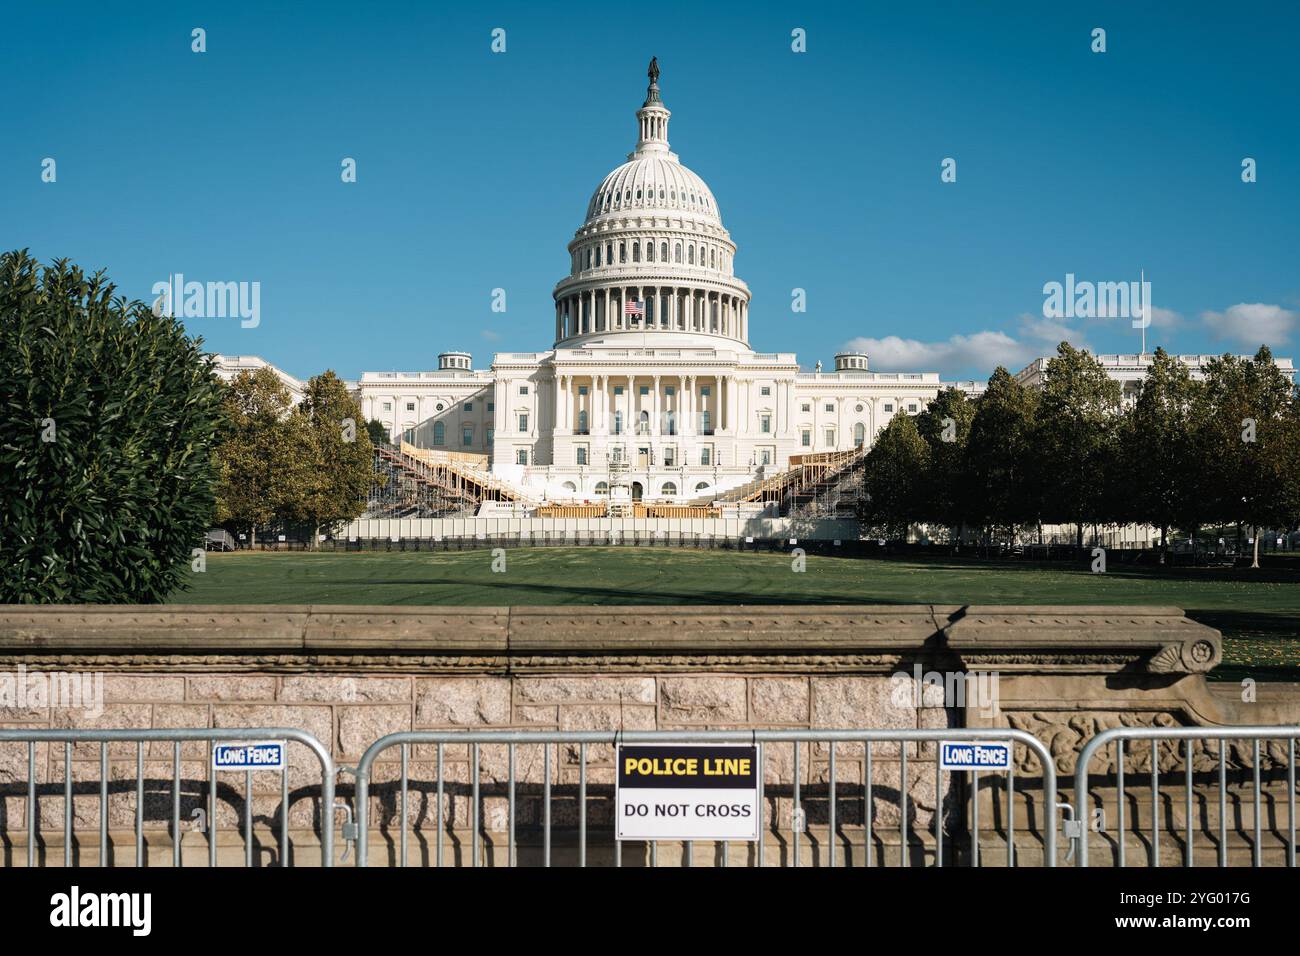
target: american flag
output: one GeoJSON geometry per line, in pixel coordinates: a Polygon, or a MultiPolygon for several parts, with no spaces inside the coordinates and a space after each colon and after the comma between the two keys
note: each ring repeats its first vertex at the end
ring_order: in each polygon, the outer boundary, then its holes
{"type": "Polygon", "coordinates": [[[625,300],[625,305],[624,310],[625,316],[640,316],[644,317],[645,310],[643,301],[634,299],[625,300]]]}

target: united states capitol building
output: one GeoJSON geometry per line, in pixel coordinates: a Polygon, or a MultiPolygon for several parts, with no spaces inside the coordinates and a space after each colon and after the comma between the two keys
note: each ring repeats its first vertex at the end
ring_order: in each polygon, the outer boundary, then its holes
{"type": "MultiPolygon", "coordinates": [[[[651,61],[649,89],[636,115],[635,148],[595,188],[566,250],[567,274],[554,286],[554,346],[545,352],[496,352],[489,370],[474,369],[468,351],[442,351],[436,371],[366,372],[351,384],[365,419],[381,421],[395,445],[391,463],[405,474],[462,491],[461,514],[485,514],[498,505],[546,510],[566,506],[582,516],[641,514],[656,517],[718,515],[720,504],[762,503],[768,515],[790,514],[792,505],[833,489],[894,415],[918,413],[946,386],[979,394],[983,383],[944,383],[937,372],[875,371],[862,351],[836,354],[833,370],[804,371],[793,352],[757,352],[749,343],[751,292],[736,270],[737,249],[710,187],[669,148],[670,112],[660,94],[657,63],[651,61]]],[[[242,370],[270,366],[297,399],[304,383],[256,356],[217,356],[218,372],[227,379],[242,370]]],[[[1130,388],[1141,378],[1152,356],[1100,356],[1130,388]]],[[[1019,375],[1026,384],[1040,384],[1044,359],[1019,375]]],[[[388,516],[447,512],[394,509],[388,516]]],[[[821,514],[836,513],[836,501],[827,499],[821,514]]]]}
{"type": "MultiPolygon", "coordinates": [[[[832,371],[803,371],[793,352],[756,352],[749,342],[751,292],[736,270],[737,249],[711,189],[669,146],[670,111],[662,100],[654,63],[645,100],[637,112],[634,150],[597,185],[585,206],[583,221],[567,245],[568,273],[554,286],[554,347],[544,352],[496,352],[489,370],[474,369],[469,352],[441,352],[436,371],[364,372],[354,386],[364,417],[381,421],[393,439],[427,452],[461,456],[464,463],[482,456],[493,477],[537,502],[598,502],[624,485],[632,502],[702,503],[788,468],[792,458],[864,449],[893,415],[918,413],[944,386],[937,372],[874,372],[864,352],[838,353],[832,371]]],[[[253,356],[221,356],[218,365],[224,376],[266,363],[253,356]]],[[[276,369],[295,395],[302,384],[276,369]]]]}

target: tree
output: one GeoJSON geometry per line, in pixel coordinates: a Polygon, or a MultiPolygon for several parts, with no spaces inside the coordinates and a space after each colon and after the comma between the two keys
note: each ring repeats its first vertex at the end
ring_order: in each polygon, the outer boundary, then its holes
{"type": "Polygon", "coordinates": [[[310,464],[305,457],[305,436],[299,423],[291,415],[291,394],[271,368],[240,371],[225,390],[226,423],[215,455],[220,475],[217,503],[217,521],[249,529],[250,546],[256,546],[257,531],[287,517],[306,480],[310,464]]]}
{"type": "Polygon", "coordinates": [[[929,448],[918,431],[915,419],[907,415],[898,415],[881,431],[864,461],[863,498],[859,508],[859,520],[869,529],[883,529],[888,537],[906,539],[909,525],[926,518],[924,482],[930,463],[929,448]]]}
{"type": "Polygon", "coordinates": [[[366,422],[366,431],[373,446],[389,445],[390,441],[388,430],[384,424],[376,419],[371,419],[366,422]]]}
{"type": "Polygon", "coordinates": [[[1168,530],[1175,525],[1190,529],[1194,541],[1196,532],[1207,516],[1203,479],[1203,386],[1192,379],[1188,368],[1159,347],[1141,385],[1137,401],[1121,422],[1119,444],[1121,451],[1118,467],[1128,506],[1125,518],[1150,523],[1161,530],[1160,563],[1166,562],[1168,530]]]}
{"type": "Polygon", "coordinates": [[[966,471],[966,453],[971,424],[975,413],[974,403],[958,388],[946,388],[916,418],[917,430],[928,446],[929,466],[923,478],[924,509],[927,519],[941,522],[952,529],[954,539],[960,540],[973,503],[966,471]]]}
{"type": "Polygon", "coordinates": [[[154,315],[145,304],[120,297],[102,270],[90,276],[64,259],[42,268],[25,250],[0,254],[0,602],[27,603],[116,602],[155,603],[182,586],[193,549],[201,546],[212,515],[215,483],[211,446],[221,418],[221,389],[210,361],[174,318],[154,315]]]}
{"type": "Polygon", "coordinates": [[[1261,528],[1286,526],[1296,516],[1289,504],[1296,463],[1287,457],[1291,447],[1291,414],[1295,399],[1293,383],[1275,366],[1268,346],[1261,346],[1253,359],[1244,360],[1228,354],[1207,364],[1205,384],[1209,408],[1207,418],[1207,447],[1211,494],[1221,517],[1247,523],[1253,527],[1254,549],[1252,567],[1259,568],[1259,540],[1261,528]]]}
{"type": "Polygon", "coordinates": [[[1003,367],[998,367],[988,381],[987,388],[974,404],[974,412],[966,445],[965,468],[970,490],[970,520],[979,526],[1011,529],[1036,520],[1038,514],[1031,478],[1036,473],[1034,434],[1039,395],[1020,384],[1003,367]]]}
{"type": "Polygon", "coordinates": [[[1107,477],[1113,474],[1116,448],[1114,443],[1121,404],[1121,387],[1088,352],[1076,349],[1063,341],[1047,366],[1035,433],[1035,460],[1039,466],[1035,483],[1045,520],[1077,524],[1076,546],[1082,546],[1084,523],[1104,521],[1108,494],[1107,477]]]}
{"type": "Polygon", "coordinates": [[[295,415],[305,440],[305,457],[311,464],[300,495],[293,504],[293,514],[313,528],[311,547],[315,549],[321,527],[331,527],[359,516],[364,509],[373,470],[373,447],[367,430],[359,425],[363,420],[360,407],[333,370],[311,378],[295,415]]]}

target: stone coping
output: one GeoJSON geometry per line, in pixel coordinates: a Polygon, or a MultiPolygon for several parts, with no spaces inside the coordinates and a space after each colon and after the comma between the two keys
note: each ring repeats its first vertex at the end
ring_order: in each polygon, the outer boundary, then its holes
{"type": "Polygon", "coordinates": [[[953,667],[988,668],[1006,672],[1054,670],[1099,673],[1126,671],[1160,674],[1205,673],[1221,660],[1220,633],[1188,619],[1175,607],[884,605],[410,607],[337,605],[64,605],[46,606],[0,605],[0,657],[35,659],[140,656],[183,664],[194,659],[246,658],[261,665],[303,666],[428,664],[460,658],[488,671],[567,667],[723,666],[890,670],[910,661],[953,667]]]}

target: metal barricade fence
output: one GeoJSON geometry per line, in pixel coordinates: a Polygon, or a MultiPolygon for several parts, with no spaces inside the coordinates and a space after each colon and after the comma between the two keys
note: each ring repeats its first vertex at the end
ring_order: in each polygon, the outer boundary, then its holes
{"type": "MultiPolygon", "coordinates": [[[[1254,806],[1237,817],[1243,821],[1249,814],[1252,833],[1234,825],[1233,830],[1243,836],[1239,842],[1250,849],[1252,866],[1263,865],[1265,795],[1262,764],[1265,755],[1273,765],[1268,776],[1280,783],[1284,761],[1287,810],[1285,839],[1281,834],[1275,796],[1270,794],[1269,835],[1277,835],[1279,850],[1284,839],[1286,865],[1296,866],[1296,740],[1300,735],[1300,726],[1228,726],[1220,727],[1123,727],[1104,731],[1088,742],[1079,756],[1075,773],[1076,820],[1067,822],[1066,829],[1078,866],[1088,866],[1090,833],[1099,832],[1109,840],[1109,830],[1105,823],[1105,805],[1101,803],[1101,827],[1089,827],[1094,804],[1089,793],[1089,770],[1095,757],[1114,744],[1116,832],[1113,862],[1122,868],[1127,862],[1128,827],[1124,744],[1129,741],[1149,741],[1150,747],[1133,747],[1130,752],[1135,761],[1149,764],[1137,779],[1149,779],[1150,840],[1144,841],[1140,822],[1141,802],[1134,801],[1133,822],[1139,845],[1146,848],[1148,865],[1160,866],[1160,835],[1166,818],[1170,835],[1177,836],[1176,801],[1172,796],[1167,811],[1161,799],[1160,777],[1182,764],[1183,814],[1182,858],[1185,866],[1194,866],[1197,831],[1217,848],[1217,865],[1229,865],[1228,744],[1250,743],[1249,753],[1235,748],[1233,777],[1250,779],[1254,806]],[[1218,783],[1217,835],[1211,837],[1212,816],[1208,801],[1200,808],[1195,780],[1197,757],[1194,744],[1205,744],[1199,758],[1203,783],[1218,783]],[[1203,827],[1197,827],[1198,810],[1203,810],[1203,827]],[[1262,754],[1262,741],[1272,742],[1262,754]],[[1208,743],[1219,742],[1212,754],[1208,743]]],[[[1234,798],[1234,810],[1244,801],[1234,798]]]]}
{"type": "MultiPolygon", "coordinates": [[[[433,748],[435,846],[429,852],[435,866],[444,866],[446,748],[468,747],[467,783],[471,865],[479,866],[484,835],[481,780],[483,749],[506,747],[506,866],[518,866],[517,750],[521,747],[543,747],[541,795],[541,866],[552,865],[553,747],[577,748],[576,813],[577,866],[588,864],[588,747],[628,744],[755,744],[760,805],[765,804],[764,745],[791,744],[793,752],[789,791],[792,825],[789,831],[789,859],[798,867],[803,819],[800,744],[825,745],[829,865],[834,866],[838,808],[836,749],[860,744],[863,762],[860,788],[863,825],[863,865],[872,866],[876,831],[873,802],[886,802],[874,795],[873,744],[897,744],[899,865],[906,866],[918,832],[909,826],[909,787],[908,744],[920,744],[944,741],[1001,742],[1021,746],[1036,757],[1042,802],[1037,827],[1042,842],[1044,866],[1056,865],[1057,782],[1054,762],[1046,746],[1028,732],[1001,728],[936,728],[924,729],[578,732],[516,731],[420,731],[393,733],[369,746],[356,768],[356,826],[349,829],[358,837],[357,867],[369,864],[370,807],[376,758],[393,747],[399,748],[397,812],[399,831],[394,863],[406,867],[411,826],[408,796],[411,789],[410,763],[413,747],[433,748]]],[[[944,863],[944,774],[936,752],[933,763],[936,804],[933,846],[936,866],[944,863]]],[[[980,865],[979,772],[970,774],[969,862],[980,865]]],[[[1015,865],[1015,761],[1005,784],[1006,808],[1003,820],[1008,865],[1015,865]]],[[[763,866],[768,836],[773,834],[764,822],[750,865],[763,866]]],[[[682,865],[692,864],[692,841],[671,841],[682,844],[682,865]]],[[[622,866],[622,845],[611,834],[614,866],[622,866]]],[[[700,841],[720,844],[719,865],[726,866],[730,849],[724,841],[700,841]]],[[[649,866],[657,865],[658,842],[649,842],[649,866]]]]}
{"type": "MultiPolygon", "coordinates": [[[[37,865],[38,844],[42,845],[39,804],[42,796],[63,798],[63,864],[72,867],[76,837],[74,806],[74,745],[98,743],[98,814],[99,866],[110,866],[110,744],[135,744],[134,865],[145,866],[145,775],[146,745],[154,742],[172,743],[171,814],[169,823],[173,865],[181,866],[182,744],[189,742],[207,742],[206,826],[209,866],[218,866],[218,772],[212,755],[218,742],[282,741],[299,743],[312,751],[320,766],[320,812],[321,866],[333,866],[333,828],[336,767],[328,749],[315,736],[297,729],[278,727],[220,729],[0,730],[0,747],[12,743],[27,744],[25,825],[27,833],[26,860],[29,867],[37,865]],[[38,786],[37,744],[63,744],[63,783],[38,786]]],[[[291,865],[288,821],[290,808],[288,753],[282,769],[278,818],[278,856],[281,866],[291,865]]],[[[253,770],[245,770],[245,790],[241,817],[245,866],[253,866],[253,770]]],[[[53,769],[55,754],[46,753],[47,769],[53,769]]]]}

